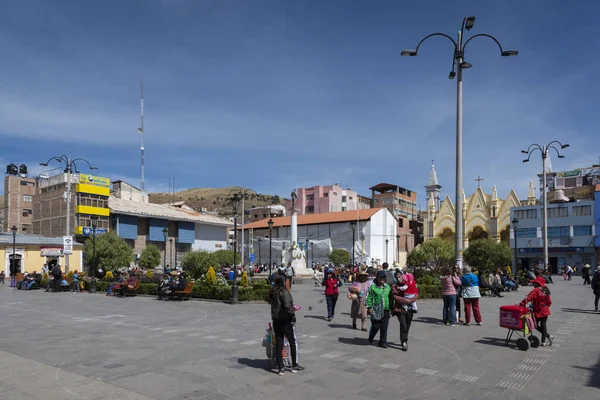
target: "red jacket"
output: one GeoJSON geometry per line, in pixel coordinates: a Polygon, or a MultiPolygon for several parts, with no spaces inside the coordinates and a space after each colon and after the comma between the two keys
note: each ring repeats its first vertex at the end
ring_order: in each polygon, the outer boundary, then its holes
{"type": "Polygon", "coordinates": [[[520,304],[524,306],[531,301],[533,304],[533,308],[534,314],[536,318],[547,317],[551,315],[550,308],[552,301],[549,295],[547,295],[539,288],[534,288],[520,304]]]}
{"type": "Polygon", "coordinates": [[[338,286],[341,286],[339,285],[339,281],[337,278],[333,277],[334,278],[326,278],[323,283],[325,287],[325,295],[338,295],[339,293],[338,286]]]}

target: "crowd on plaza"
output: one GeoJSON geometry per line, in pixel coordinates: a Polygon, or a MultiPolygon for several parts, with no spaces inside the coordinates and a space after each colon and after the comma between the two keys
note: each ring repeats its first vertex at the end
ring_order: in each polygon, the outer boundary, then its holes
{"type": "MultiPolygon", "coordinates": [[[[414,314],[418,313],[417,301],[419,297],[419,290],[412,274],[390,269],[388,263],[383,263],[380,268],[366,267],[350,270],[353,278],[346,297],[351,300],[350,315],[352,320],[351,329],[358,329],[358,320],[362,331],[368,332],[367,342],[372,345],[379,334],[378,347],[388,348],[388,330],[390,318],[397,317],[400,327],[400,350],[407,351],[409,334],[414,314]],[[367,330],[367,319],[370,319],[370,328],[367,330]]],[[[489,273],[487,283],[480,272],[474,273],[471,267],[460,268],[456,266],[444,268],[440,277],[443,301],[442,314],[442,322],[445,326],[452,327],[462,323],[466,326],[470,326],[472,313],[476,325],[481,326],[483,322],[479,304],[482,291],[487,289],[501,297],[499,290],[518,291],[519,281],[500,269],[489,273]],[[461,316],[461,298],[464,304],[464,322],[461,316]]],[[[297,372],[305,368],[299,367],[296,346],[296,318],[290,288],[286,283],[285,269],[281,269],[270,278],[274,286],[269,294],[269,299],[276,340],[275,348],[279,375],[283,375],[285,370],[282,358],[282,350],[286,339],[289,344],[293,367],[290,371],[297,372]]],[[[552,282],[551,274],[538,268],[531,268],[525,272],[526,280],[522,283],[531,285],[533,288],[518,305],[533,313],[536,328],[541,334],[541,346],[551,346],[553,337],[548,332],[547,320],[551,313],[550,308],[552,304],[551,293],[547,285],[552,282]]],[[[334,318],[342,281],[339,271],[329,266],[324,268],[324,277],[322,283],[327,306],[327,322],[334,318]]],[[[584,285],[589,281],[595,296],[595,311],[598,311],[598,304],[600,297],[600,263],[593,277],[589,279],[589,273],[583,275],[584,285]]]]}

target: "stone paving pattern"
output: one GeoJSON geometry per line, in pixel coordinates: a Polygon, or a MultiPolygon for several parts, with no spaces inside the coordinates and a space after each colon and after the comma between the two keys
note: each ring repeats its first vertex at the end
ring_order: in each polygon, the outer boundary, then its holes
{"type": "Polygon", "coordinates": [[[390,349],[367,345],[366,333],[350,329],[349,301],[340,295],[338,313],[332,322],[326,322],[322,290],[307,284],[295,285],[292,290],[295,301],[300,307],[297,324],[301,364],[307,368],[305,372],[281,377],[269,371],[264,349],[261,345],[270,314],[267,304],[230,304],[196,301],[160,301],[147,297],[120,299],[101,295],[12,291],[0,284],[0,400],[58,399],[200,399],[204,400],[249,399],[471,399],[600,399],[600,313],[593,313],[593,292],[577,278],[572,281],[555,280],[556,284],[550,286],[554,303],[548,325],[556,346],[520,351],[513,345],[503,346],[507,330],[498,326],[498,306],[520,302],[530,288],[523,288],[502,298],[481,298],[484,326],[447,327],[440,324],[441,300],[422,300],[411,331],[408,352],[399,351],[399,327],[396,319],[391,320],[390,349]]]}

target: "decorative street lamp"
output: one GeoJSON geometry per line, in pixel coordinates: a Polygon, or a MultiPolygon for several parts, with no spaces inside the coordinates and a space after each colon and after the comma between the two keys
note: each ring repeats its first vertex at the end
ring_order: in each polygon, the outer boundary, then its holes
{"type": "Polygon", "coordinates": [[[268,222],[269,232],[269,280],[271,279],[272,269],[272,230],[274,223],[272,219],[270,218],[268,222]]]}
{"type": "MultiPolygon", "coordinates": [[[[396,262],[400,263],[399,262],[400,248],[400,237],[401,237],[398,233],[396,236],[396,262]]],[[[407,249],[404,250],[408,251],[407,249]]]]}
{"type": "Polygon", "coordinates": [[[472,67],[471,63],[464,61],[465,51],[467,44],[473,39],[479,37],[486,37],[494,41],[498,46],[500,50],[501,56],[517,56],[518,50],[504,50],[498,40],[494,37],[488,34],[475,34],[463,43],[463,34],[465,29],[469,30],[474,26],[475,17],[471,16],[463,19],[462,26],[458,34],[458,42],[445,33],[432,33],[420,41],[415,50],[402,50],[401,56],[417,56],[420,47],[423,42],[429,38],[435,36],[442,36],[450,40],[454,47],[453,61],[452,70],[449,75],[449,79],[457,78],[457,110],[456,133],[456,171],[455,208],[457,211],[455,221],[455,229],[456,235],[455,240],[456,262],[462,269],[463,252],[464,218],[461,212],[463,200],[462,197],[462,74],[463,70],[472,67]]]}
{"type": "MultiPolygon", "coordinates": [[[[234,273],[232,285],[232,293],[231,304],[236,304],[238,300],[237,270],[237,243],[238,237],[237,226],[238,210],[240,201],[243,197],[238,193],[234,193],[232,199],[233,212],[234,220],[234,256],[233,265],[234,273]]],[[[242,209],[242,213],[244,212],[242,209]]]]}
{"type": "Polygon", "coordinates": [[[164,242],[164,247],[163,266],[163,270],[165,274],[166,272],[166,260],[167,246],[168,234],[168,230],[169,229],[165,228],[161,231],[163,232],[164,242]]]}
{"type": "Polygon", "coordinates": [[[172,268],[176,268],[176,265],[174,261],[173,260],[173,238],[169,238],[170,248],[170,256],[172,267],[172,268]]]}
{"type": "Polygon", "coordinates": [[[355,262],[355,234],[357,223],[356,221],[352,220],[350,223],[352,231],[352,254],[351,258],[352,262],[352,266],[354,266],[355,262]]]}
{"type": "Polygon", "coordinates": [[[519,284],[518,265],[517,256],[518,252],[517,243],[517,233],[518,225],[519,221],[515,216],[512,221],[513,230],[514,238],[514,258],[513,269],[515,278],[517,281],[519,284]]]}
{"type": "Polygon", "coordinates": [[[90,277],[90,286],[89,293],[96,293],[96,274],[97,270],[96,251],[96,233],[97,225],[99,217],[93,215],[90,216],[92,228],[92,262],[91,269],[89,277],[90,277]]]}
{"type": "Polygon", "coordinates": [[[561,150],[569,147],[569,144],[563,144],[556,140],[546,144],[548,145],[531,144],[527,150],[522,150],[521,153],[528,155],[527,159],[523,160],[523,163],[529,162],[531,156],[536,150],[540,151],[542,159],[543,177],[543,185],[542,189],[543,201],[543,230],[544,264],[544,270],[547,270],[550,277],[552,271],[548,270],[548,245],[547,222],[547,192],[546,161],[549,149],[554,149],[558,156],[558,158],[565,158],[565,155],[560,154],[559,149],[554,145],[559,145],[561,150]]]}
{"type": "MultiPolygon", "coordinates": [[[[86,163],[90,170],[95,170],[98,168],[91,165],[90,162],[83,158],[79,158],[71,159],[70,154],[69,156],[63,155],[59,157],[52,157],[44,163],[39,163],[40,166],[47,167],[50,161],[54,160],[60,163],[64,163],[66,167],[64,171],[67,175],[67,180],[65,196],[66,198],[66,236],[71,236],[70,210],[71,204],[71,176],[72,172],[79,173],[76,163],[78,160],[86,163]]],[[[69,272],[69,254],[65,254],[65,273],[69,272]]]]}
{"type": "Polygon", "coordinates": [[[312,269],[312,264],[310,264],[310,247],[311,243],[309,238],[307,238],[306,241],[306,253],[307,263],[312,269]]]}
{"type": "Polygon", "coordinates": [[[13,225],[11,229],[12,234],[13,238],[13,246],[11,258],[12,258],[11,268],[10,268],[11,290],[16,284],[16,275],[17,273],[16,268],[17,270],[16,263],[16,235],[18,230],[17,226],[13,225]],[[15,282],[12,281],[14,280],[15,282]]]}
{"type": "Polygon", "coordinates": [[[388,262],[388,251],[389,239],[387,239],[385,240],[386,248],[386,253],[385,257],[386,263],[388,262]]]}

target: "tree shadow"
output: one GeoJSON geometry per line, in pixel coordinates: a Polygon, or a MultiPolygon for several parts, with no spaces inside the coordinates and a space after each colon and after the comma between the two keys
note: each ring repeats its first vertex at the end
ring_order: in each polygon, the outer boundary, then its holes
{"type": "Polygon", "coordinates": [[[304,318],[309,318],[321,320],[326,321],[327,319],[326,317],[314,315],[304,315],[304,318]]]}
{"type": "Polygon", "coordinates": [[[564,312],[570,313],[574,313],[593,314],[600,315],[598,312],[591,310],[580,309],[568,308],[562,308],[561,310],[564,312]]]}
{"type": "Polygon", "coordinates": [[[268,361],[266,358],[259,359],[239,358],[238,357],[237,362],[241,365],[257,369],[268,370],[270,369],[269,359],[268,361]]]}
{"type": "Polygon", "coordinates": [[[351,338],[339,337],[338,340],[340,343],[352,345],[363,346],[370,346],[366,337],[357,337],[351,338]]]}
{"type": "MultiPolygon", "coordinates": [[[[484,337],[484,338],[477,340],[474,341],[474,343],[484,344],[487,345],[500,347],[504,347],[512,349],[514,349],[514,347],[505,345],[505,339],[497,338],[484,337]]],[[[510,346],[510,341],[509,344],[510,346]]]]}
{"type": "Polygon", "coordinates": [[[595,388],[600,389],[600,357],[599,357],[597,362],[593,367],[589,368],[579,366],[575,365],[572,365],[573,368],[590,371],[592,372],[586,385],[586,386],[595,388]]]}
{"type": "Polygon", "coordinates": [[[413,322],[419,322],[429,324],[441,325],[443,326],[444,325],[441,319],[437,318],[427,317],[418,317],[414,319],[413,322]]]}

